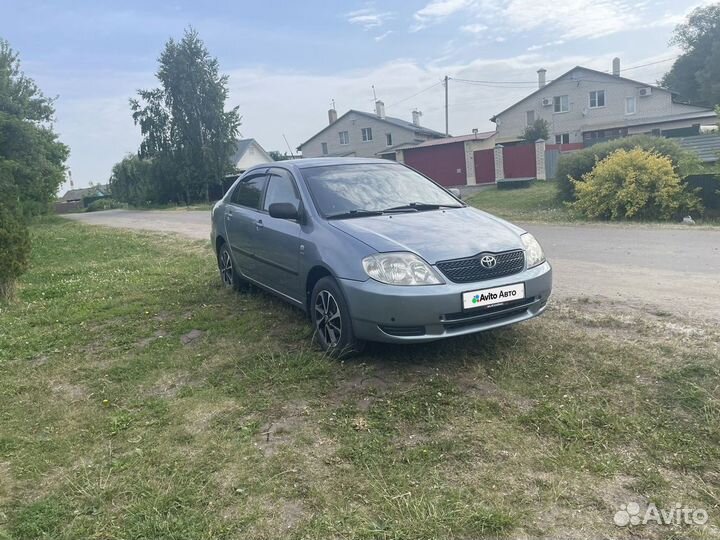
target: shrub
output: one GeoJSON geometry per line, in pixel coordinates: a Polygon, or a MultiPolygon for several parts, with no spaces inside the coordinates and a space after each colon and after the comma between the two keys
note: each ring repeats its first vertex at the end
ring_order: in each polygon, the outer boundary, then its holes
{"type": "Polygon", "coordinates": [[[87,206],[86,211],[89,212],[99,211],[112,209],[121,207],[114,199],[110,198],[103,198],[94,201],[87,206]]]}
{"type": "Polygon", "coordinates": [[[27,268],[29,260],[30,248],[29,232],[17,201],[15,190],[11,190],[9,186],[0,184],[0,301],[6,301],[13,296],[15,288],[15,281],[27,268]]]}
{"type": "Polygon", "coordinates": [[[575,183],[571,179],[579,180],[592,170],[598,160],[602,160],[615,151],[620,149],[629,150],[633,148],[639,148],[666,156],[671,160],[674,171],[682,177],[702,170],[702,164],[697,155],[682,148],[677,142],[667,138],[644,135],[637,135],[597,144],[585,149],[562,155],[559,161],[556,176],[558,183],[558,195],[562,201],[575,201],[575,183]]]}
{"type": "Polygon", "coordinates": [[[619,149],[597,163],[595,167],[579,181],[573,179],[577,200],[571,205],[573,209],[590,218],[623,219],[666,220],[684,213],[701,208],[698,197],[686,190],[669,157],[639,148],[629,150],[619,149]]]}

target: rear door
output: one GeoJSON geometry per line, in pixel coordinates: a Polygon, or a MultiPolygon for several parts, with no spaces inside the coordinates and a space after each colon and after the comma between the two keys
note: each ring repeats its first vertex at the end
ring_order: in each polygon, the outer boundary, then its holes
{"type": "Polygon", "coordinates": [[[302,303],[303,286],[300,282],[299,273],[300,251],[300,236],[301,224],[295,220],[279,219],[271,217],[268,212],[272,203],[290,203],[299,209],[303,209],[294,177],[289,171],[279,168],[270,168],[262,209],[264,214],[258,232],[257,252],[258,266],[261,271],[261,282],[286,295],[302,303]]]}
{"type": "Polygon", "coordinates": [[[225,224],[229,242],[236,262],[242,274],[256,280],[262,275],[258,263],[256,254],[259,228],[258,223],[262,224],[262,219],[264,215],[261,210],[263,194],[267,183],[267,169],[255,174],[250,174],[240,180],[235,187],[228,203],[225,207],[225,224]]]}

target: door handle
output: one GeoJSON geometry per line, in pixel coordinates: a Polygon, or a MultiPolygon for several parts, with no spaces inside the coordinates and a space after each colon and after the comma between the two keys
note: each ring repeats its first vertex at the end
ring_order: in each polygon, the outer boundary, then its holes
{"type": "Polygon", "coordinates": [[[233,212],[228,210],[225,214],[225,219],[229,221],[232,218],[233,212]]]}
{"type": "Polygon", "coordinates": [[[265,227],[264,226],[262,220],[263,219],[258,219],[260,220],[257,220],[255,225],[256,229],[256,230],[260,230],[265,227]]]}

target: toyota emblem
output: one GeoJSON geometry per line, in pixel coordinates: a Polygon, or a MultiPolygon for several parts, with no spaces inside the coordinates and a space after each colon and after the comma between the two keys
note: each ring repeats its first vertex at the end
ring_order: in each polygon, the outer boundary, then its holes
{"type": "Polygon", "coordinates": [[[496,258],[494,256],[490,255],[486,255],[480,258],[480,265],[487,269],[491,269],[495,267],[497,262],[496,258]]]}

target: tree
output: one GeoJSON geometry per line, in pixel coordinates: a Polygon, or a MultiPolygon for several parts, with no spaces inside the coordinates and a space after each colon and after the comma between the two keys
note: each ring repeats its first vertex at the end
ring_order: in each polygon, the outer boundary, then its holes
{"type": "Polygon", "coordinates": [[[141,206],[146,204],[150,201],[162,199],[163,195],[156,192],[157,186],[153,179],[153,168],[151,160],[145,160],[136,155],[128,155],[120,162],[114,165],[109,182],[110,189],[113,199],[136,206],[141,206]]]}
{"type": "Polygon", "coordinates": [[[576,184],[577,200],[571,205],[573,209],[590,218],[614,219],[643,219],[647,220],[670,219],[693,210],[700,210],[701,206],[698,197],[687,190],[673,166],[672,160],[668,157],[638,148],[627,150],[621,148],[597,163],[594,168],[579,181],[573,180],[576,184]]]}
{"type": "Polygon", "coordinates": [[[549,136],[549,124],[547,120],[538,117],[531,126],[527,126],[521,136],[522,139],[533,142],[539,140],[537,139],[547,140],[549,136]]]}
{"type": "Polygon", "coordinates": [[[280,151],[276,150],[272,150],[268,152],[269,156],[275,161],[280,161],[289,160],[290,158],[291,157],[286,154],[288,153],[281,153],[280,151]]]}
{"type": "MultiPolygon", "coordinates": [[[[224,109],[228,95],[227,76],[219,74],[218,60],[211,57],[195,30],[188,29],[180,41],[169,40],[160,56],[157,75],[161,87],[150,90],[139,90],[137,99],[130,99],[134,122],[140,126],[143,139],[139,151],[140,158],[152,160],[152,182],[158,184],[152,191],[153,196],[168,197],[177,201],[183,200],[187,203],[198,200],[208,200],[210,185],[221,185],[224,176],[231,171],[230,159],[240,123],[237,106],[226,113],[224,109]]],[[[162,199],[153,202],[168,202],[162,199]]]]}
{"type": "Polygon", "coordinates": [[[675,62],[668,73],[662,78],[661,85],[679,94],[691,103],[710,106],[720,103],[720,3],[695,8],[685,22],[676,27],[670,44],[679,46],[684,52],[675,62]]]}
{"type": "Polygon", "coordinates": [[[52,121],[55,113],[53,100],[44,96],[32,79],[26,77],[21,70],[18,54],[9,46],[8,42],[0,39],[0,162],[5,164],[0,168],[3,182],[17,187],[18,203],[20,211],[27,216],[45,213],[65,178],[65,163],[69,152],[68,148],[57,140],[57,136],[52,130],[52,121]]]}
{"type": "Polygon", "coordinates": [[[27,268],[30,250],[30,242],[28,229],[19,207],[17,188],[9,183],[3,173],[8,164],[0,161],[0,302],[4,302],[12,298],[14,294],[16,280],[27,268]]]}
{"type": "Polygon", "coordinates": [[[28,217],[46,212],[64,178],[65,169],[64,164],[68,156],[68,148],[57,140],[57,136],[51,128],[55,110],[53,100],[44,96],[33,80],[25,76],[21,68],[18,54],[12,49],[7,41],[0,39],[0,299],[7,299],[15,289],[15,281],[27,268],[30,246],[29,234],[26,221],[28,217]]]}

